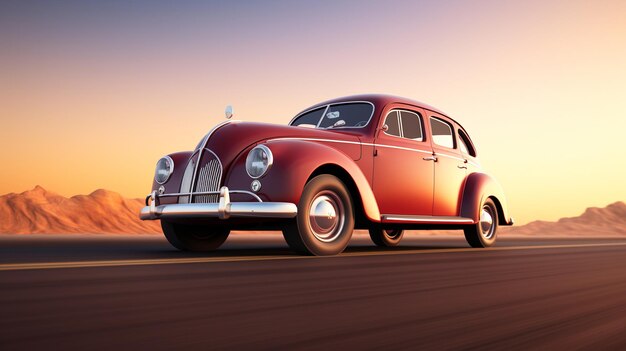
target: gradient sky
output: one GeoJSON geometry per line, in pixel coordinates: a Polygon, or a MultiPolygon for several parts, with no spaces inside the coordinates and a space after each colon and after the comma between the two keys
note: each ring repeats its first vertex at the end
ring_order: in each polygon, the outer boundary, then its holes
{"type": "Polygon", "coordinates": [[[0,155],[4,161],[0,178],[0,193],[19,192],[39,185],[65,195],[88,193],[99,187],[114,190],[131,197],[143,197],[150,189],[155,161],[165,153],[191,149],[211,126],[223,120],[224,105],[234,104],[237,119],[285,123],[297,112],[321,100],[358,93],[377,92],[411,97],[437,107],[462,123],[473,137],[484,167],[499,179],[506,191],[512,212],[519,223],[575,215],[588,207],[626,200],[626,20],[626,1],[317,1],[218,2],[200,1],[41,1],[0,1],[0,155]]]}

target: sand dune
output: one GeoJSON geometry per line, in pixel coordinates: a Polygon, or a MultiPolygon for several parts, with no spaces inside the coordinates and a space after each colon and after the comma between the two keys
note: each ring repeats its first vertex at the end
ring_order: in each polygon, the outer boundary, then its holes
{"type": "MultiPolygon", "coordinates": [[[[143,205],[143,199],[127,199],[115,192],[99,189],[88,195],[79,195],[69,198],[53,193],[38,186],[34,189],[17,194],[13,193],[0,196],[0,233],[21,234],[54,234],[61,233],[154,234],[161,233],[159,221],[141,221],[138,217],[139,210],[143,205]]],[[[548,236],[555,235],[562,236],[617,235],[626,236],[626,203],[616,202],[604,208],[589,208],[580,216],[561,219],[555,222],[537,221],[521,226],[502,228],[501,235],[535,235],[548,236]]],[[[433,231],[427,234],[459,234],[457,232],[433,231]]]]}
{"type": "Polygon", "coordinates": [[[0,197],[0,233],[24,234],[37,233],[41,234],[56,233],[107,233],[124,234],[147,233],[161,233],[159,221],[141,221],[138,217],[139,210],[143,205],[143,199],[125,199],[120,194],[110,191],[99,189],[88,195],[79,195],[67,198],[49,191],[38,186],[33,189],[19,194],[11,193],[0,197]]]}
{"type": "Polygon", "coordinates": [[[534,221],[522,226],[513,227],[505,232],[521,235],[548,235],[571,236],[587,236],[591,235],[626,236],[626,203],[622,202],[616,202],[603,208],[596,207],[588,208],[579,216],[574,217],[562,218],[555,222],[541,221],[534,221]]]}

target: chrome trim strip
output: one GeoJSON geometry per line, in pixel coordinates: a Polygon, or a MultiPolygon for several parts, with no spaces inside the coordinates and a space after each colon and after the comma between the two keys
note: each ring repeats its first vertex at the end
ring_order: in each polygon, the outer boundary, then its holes
{"type": "MultiPolygon", "coordinates": [[[[257,195],[252,192],[244,190],[229,190],[230,195],[231,194],[243,194],[252,196],[256,200],[259,202],[263,202],[261,198],[257,195]]],[[[157,195],[157,198],[168,197],[187,196],[190,194],[186,193],[167,193],[169,194],[165,194],[157,195]]],[[[213,195],[220,194],[220,191],[207,191],[203,192],[195,192],[194,195],[213,195]]]]}
{"type": "MultiPolygon", "coordinates": [[[[429,154],[431,156],[432,152],[416,149],[391,145],[349,141],[337,140],[318,138],[309,138],[287,137],[277,138],[267,140],[267,142],[286,140],[316,141],[325,142],[350,144],[377,147],[390,148],[415,152],[429,154]]],[[[465,159],[441,153],[434,153],[438,156],[443,156],[459,160],[460,161],[465,161],[465,159]]],[[[480,168],[480,165],[468,159],[468,163],[480,168]]],[[[411,140],[410,138],[405,140],[411,140]]]]}
{"type": "Polygon", "coordinates": [[[439,153],[435,152],[436,156],[441,156],[453,159],[466,163],[471,164],[475,166],[480,168],[480,165],[479,165],[472,161],[468,159],[465,159],[461,157],[458,157],[442,153],[439,153]],[[466,161],[468,162],[465,162],[466,161]]]}
{"type": "MultiPolygon", "coordinates": [[[[195,170],[194,172],[197,172],[201,159],[202,155],[202,151],[207,151],[211,153],[216,159],[218,163],[219,167],[219,172],[218,183],[216,188],[219,188],[219,184],[221,184],[221,180],[223,173],[223,165],[220,158],[211,150],[207,148],[204,148],[199,151],[198,159],[196,163],[195,170]]],[[[195,180],[198,179],[199,181],[200,174],[194,173],[192,180],[192,186],[188,195],[190,196],[189,203],[193,203],[193,197],[199,193],[194,191],[195,185],[195,180]]],[[[204,174],[208,178],[208,174],[204,174]]],[[[207,140],[208,142],[208,137],[207,140]]]]}
{"type": "MultiPolygon", "coordinates": [[[[206,145],[211,135],[218,129],[227,124],[236,122],[238,121],[232,120],[228,120],[220,123],[212,128],[203,139],[203,142],[199,149],[198,154],[198,160],[195,166],[193,175],[192,180],[189,196],[189,203],[193,203],[193,194],[199,165],[201,161],[202,157],[203,150],[206,149],[206,145]]],[[[221,160],[218,159],[222,168],[221,160]]]]}
{"type": "Polygon", "coordinates": [[[358,127],[344,127],[330,128],[330,130],[345,129],[359,129],[367,127],[371,121],[373,117],[376,107],[372,102],[363,100],[362,101],[356,100],[358,101],[346,101],[336,102],[311,108],[300,113],[291,119],[287,126],[292,126],[292,123],[299,117],[309,112],[325,107],[324,114],[323,112],[322,117],[316,126],[317,130],[327,111],[330,106],[346,104],[357,103],[366,103],[372,105],[372,112],[367,122],[364,126],[358,127]]]}
{"type": "Polygon", "coordinates": [[[465,161],[465,159],[451,155],[443,153],[439,153],[435,152],[436,155],[439,156],[445,157],[457,160],[463,162],[465,161]]]}
{"type": "Polygon", "coordinates": [[[392,215],[382,215],[381,218],[384,222],[385,220],[390,221],[416,222],[421,223],[426,222],[439,223],[459,223],[474,224],[474,221],[470,218],[459,217],[445,216],[422,216],[400,215],[392,215]]]}
{"type": "Polygon", "coordinates": [[[431,155],[433,154],[431,150],[431,152],[417,149],[413,149],[409,148],[396,146],[381,144],[374,144],[364,143],[364,145],[367,145],[377,147],[390,148],[404,150],[408,151],[412,151],[420,153],[423,153],[431,155]]]}
{"type": "MultiPolygon", "coordinates": [[[[314,141],[328,142],[337,143],[341,143],[359,145],[368,145],[365,143],[358,142],[339,140],[328,139],[318,138],[311,138],[289,137],[279,137],[281,138],[276,138],[267,140],[267,142],[285,140],[293,140],[314,141]]],[[[368,144],[371,145],[373,144],[368,144]]]]}
{"type": "MultiPolygon", "coordinates": [[[[198,183],[199,191],[194,191],[194,188],[189,189],[194,193],[190,197],[190,203],[192,203],[193,197],[198,195],[198,192],[208,191],[212,188],[219,189],[223,173],[223,166],[221,160],[212,150],[206,148],[203,150],[210,152],[214,156],[217,163],[217,167],[213,163],[212,165],[212,160],[208,162],[200,169],[197,177],[198,183]],[[214,183],[217,181],[217,184],[214,183]]],[[[200,163],[200,157],[197,162],[200,163]]]]}
{"type": "MultiPolygon", "coordinates": [[[[181,219],[204,218],[219,218],[219,203],[194,203],[192,204],[176,204],[160,205],[155,207],[154,211],[151,211],[149,206],[143,207],[140,213],[140,219],[145,220],[165,219],[176,218],[181,219]]],[[[294,203],[272,202],[259,203],[257,202],[234,202],[223,208],[228,217],[245,218],[282,218],[286,219],[293,218],[297,215],[297,207],[294,203]]]]}
{"type": "Polygon", "coordinates": [[[140,210],[140,219],[147,220],[174,218],[205,218],[207,217],[225,219],[232,217],[265,218],[294,218],[297,214],[297,207],[294,203],[280,202],[237,202],[231,203],[229,194],[232,192],[226,187],[221,187],[219,194],[219,203],[195,203],[158,205],[158,197],[156,192],[152,192],[147,198],[148,204],[140,210]]]}
{"type": "Polygon", "coordinates": [[[432,154],[432,152],[402,147],[383,144],[377,144],[361,142],[357,142],[338,140],[327,139],[317,138],[309,138],[287,137],[283,138],[268,139],[267,142],[282,140],[293,140],[314,141],[351,144],[375,147],[381,147],[399,149],[409,151],[419,152],[421,153],[432,154]]]}

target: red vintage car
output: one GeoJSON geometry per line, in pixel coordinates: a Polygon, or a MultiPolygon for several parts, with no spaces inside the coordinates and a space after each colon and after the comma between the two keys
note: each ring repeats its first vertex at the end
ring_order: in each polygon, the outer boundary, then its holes
{"type": "Polygon", "coordinates": [[[315,255],[334,255],[342,252],[348,244],[354,229],[366,229],[377,246],[396,246],[407,229],[463,229],[468,243],[473,247],[488,247],[495,243],[499,225],[512,225],[503,191],[495,180],[481,169],[476,150],[468,134],[460,124],[435,108],[406,98],[384,95],[361,95],[340,98],[319,103],[296,115],[287,126],[228,120],[216,126],[201,140],[193,151],[173,153],[158,160],[152,190],[140,215],[143,220],[160,220],[164,234],[171,244],[180,250],[203,251],[216,249],[225,241],[231,230],[281,230],[289,246],[297,253],[315,255]]]}

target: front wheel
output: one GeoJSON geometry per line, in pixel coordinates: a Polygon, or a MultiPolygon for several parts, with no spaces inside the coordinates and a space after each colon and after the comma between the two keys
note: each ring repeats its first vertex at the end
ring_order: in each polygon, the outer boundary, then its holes
{"type": "Polygon", "coordinates": [[[298,213],[296,219],[285,227],[283,231],[284,237],[291,249],[301,254],[323,256],[340,254],[346,247],[351,237],[354,227],[354,212],[350,195],[345,186],[339,179],[331,175],[320,175],[310,180],[305,186],[300,200],[298,204],[298,213]]]}
{"type": "Polygon", "coordinates": [[[498,223],[498,212],[495,204],[492,199],[488,199],[481,205],[480,215],[478,223],[469,227],[464,229],[465,238],[471,247],[480,248],[489,247],[495,244],[497,235],[498,223]]]}
{"type": "Polygon", "coordinates": [[[180,250],[187,251],[194,251],[203,252],[215,250],[223,244],[229,236],[230,230],[226,228],[201,225],[174,223],[163,220],[161,220],[161,224],[163,232],[168,241],[175,247],[180,250]]]}

